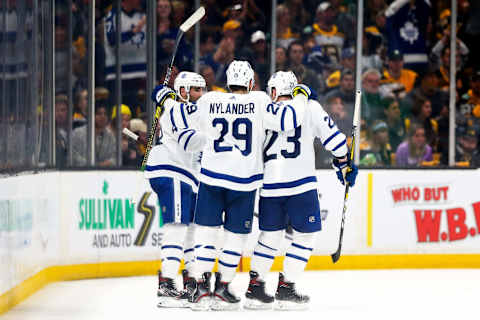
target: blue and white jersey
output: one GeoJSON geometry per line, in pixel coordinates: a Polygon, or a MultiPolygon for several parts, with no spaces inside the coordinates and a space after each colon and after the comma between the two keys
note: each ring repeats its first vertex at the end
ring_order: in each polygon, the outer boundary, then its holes
{"type": "MultiPolygon", "coordinates": [[[[146,78],[146,64],[147,60],[146,55],[146,26],[144,25],[140,32],[135,33],[131,31],[145,16],[145,14],[137,11],[134,11],[128,14],[122,10],[121,15],[121,41],[120,45],[121,67],[121,75],[122,79],[146,78]]],[[[111,80],[115,78],[115,59],[116,33],[118,29],[116,25],[116,9],[113,7],[106,17],[104,23],[105,54],[106,56],[105,66],[106,80],[111,80]]]]}
{"type": "MultiPolygon", "coordinates": [[[[212,91],[205,94],[197,101],[196,111],[184,112],[188,129],[197,131],[192,140],[196,141],[196,133],[204,133],[205,143],[202,153],[201,167],[199,180],[209,185],[223,187],[231,190],[244,191],[252,191],[261,186],[263,175],[263,164],[262,153],[265,136],[265,129],[270,129],[278,131],[287,131],[298,127],[302,122],[307,100],[303,95],[299,95],[288,103],[281,106],[274,104],[265,92],[253,91],[246,94],[225,93],[212,91]]],[[[170,105],[172,100],[167,100],[166,105],[170,105]]]]}
{"type": "Polygon", "coordinates": [[[198,186],[198,176],[200,169],[200,152],[205,144],[203,136],[195,131],[194,129],[188,128],[187,116],[197,109],[195,104],[188,105],[168,100],[171,102],[166,104],[164,112],[160,119],[160,143],[154,146],[150,152],[144,174],[146,178],[167,177],[175,178],[192,186],[194,192],[197,192],[198,186]]]}
{"type": "Polygon", "coordinates": [[[306,192],[317,188],[317,180],[315,166],[315,156],[313,142],[315,137],[320,138],[325,149],[331,151],[334,156],[339,157],[343,157],[348,151],[346,140],[346,136],[340,131],[332,119],[317,101],[309,100],[302,125],[294,130],[287,132],[279,132],[267,130],[263,153],[264,165],[264,177],[263,186],[260,191],[260,195],[266,197],[276,197],[294,195],[306,192]]]}

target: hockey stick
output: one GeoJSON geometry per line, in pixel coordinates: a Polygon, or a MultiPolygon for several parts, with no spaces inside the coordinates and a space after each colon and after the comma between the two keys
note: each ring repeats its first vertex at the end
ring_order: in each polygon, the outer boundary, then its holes
{"type": "MultiPolygon", "coordinates": [[[[205,15],[205,10],[203,6],[200,6],[180,27],[176,39],[174,49],[172,53],[169,67],[167,69],[163,85],[167,85],[170,79],[171,74],[176,53],[181,39],[184,33],[186,32],[195,24],[205,15]]],[[[145,171],[146,164],[155,136],[158,122],[163,110],[162,111],[162,106],[158,105],[157,104],[152,125],[147,141],[144,158],[143,158],[141,166],[141,171],[145,171]]]]}
{"type": "MultiPolygon", "coordinates": [[[[345,215],[347,207],[347,203],[349,191],[349,186],[350,188],[349,182],[345,181],[345,189],[343,207],[341,225],[340,231],[339,242],[338,247],[335,253],[331,254],[331,257],[334,264],[340,259],[342,245],[344,228],[345,219],[345,215]]],[[[358,126],[359,120],[359,110],[361,102],[360,97],[361,99],[361,91],[357,89],[356,93],[353,119],[352,132],[352,141],[351,146],[350,161],[353,162],[354,160],[354,153],[356,141],[356,130],[358,126]]],[[[351,167],[347,167],[347,172],[351,171],[351,167]]]]}

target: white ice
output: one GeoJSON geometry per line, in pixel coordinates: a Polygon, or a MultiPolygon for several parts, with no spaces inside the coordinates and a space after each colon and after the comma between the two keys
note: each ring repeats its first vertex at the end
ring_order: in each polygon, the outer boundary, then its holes
{"type": "MultiPolygon", "coordinates": [[[[132,319],[136,320],[155,319],[173,319],[211,320],[218,319],[223,320],[253,318],[300,320],[302,318],[334,320],[419,319],[479,319],[480,289],[480,269],[426,270],[380,270],[358,271],[307,271],[297,283],[298,290],[311,296],[310,310],[304,311],[255,311],[243,310],[232,312],[195,312],[188,309],[160,309],[156,307],[156,277],[152,276],[86,280],[59,282],[48,285],[0,317],[3,320],[13,320],[116,319],[132,319]]],[[[248,279],[247,273],[242,273],[237,275],[233,283],[233,291],[243,298],[248,279]]],[[[276,285],[277,273],[270,273],[267,279],[268,291],[273,292],[276,285]]]]}

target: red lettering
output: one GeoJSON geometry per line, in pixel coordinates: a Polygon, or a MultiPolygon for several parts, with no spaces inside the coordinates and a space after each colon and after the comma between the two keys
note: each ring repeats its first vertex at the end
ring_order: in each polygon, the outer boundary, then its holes
{"type": "Polygon", "coordinates": [[[443,191],[443,197],[444,195],[443,199],[446,200],[448,199],[447,192],[448,194],[448,188],[450,187],[446,186],[444,187],[439,188],[440,191],[443,191]]]}
{"type": "Polygon", "coordinates": [[[415,217],[416,223],[417,228],[418,242],[439,242],[439,235],[441,215],[442,210],[434,210],[434,215],[432,218],[432,210],[414,210],[415,217]]]}
{"type": "Polygon", "coordinates": [[[478,233],[480,233],[480,202],[477,202],[472,204],[474,211],[475,218],[477,226],[478,233]]]}
{"type": "Polygon", "coordinates": [[[424,200],[426,201],[430,201],[431,199],[431,189],[426,187],[424,190],[424,200]]]}
{"type": "Polygon", "coordinates": [[[392,190],[392,196],[395,203],[400,202],[398,201],[402,201],[402,189],[395,189],[397,190],[392,190]]]}
{"type": "Polygon", "coordinates": [[[409,200],[411,199],[410,188],[402,188],[403,201],[404,200],[409,200]]]}
{"type": "Polygon", "coordinates": [[[433,200],[438,201],[439,201],[441,196],[440,194],[441,192],[440,193],[440,188],[432,188],[433,198],[433,200]]]}
{"type": "Polygon", "coordinates": [[[412,191],[412,196],[413,200],[417,201],[420,197],[420,192],[418,187],[414,187],[412,191]]]}
{"type": "Polygon", "coordinates": [[[454,241],[464,239],[467,235],[468,229],[465,223],[466,215],[466,211],[462,208],[453,208],[446,210],[447,214],[448,227],[449,233],[449,241],[454,241]]]}

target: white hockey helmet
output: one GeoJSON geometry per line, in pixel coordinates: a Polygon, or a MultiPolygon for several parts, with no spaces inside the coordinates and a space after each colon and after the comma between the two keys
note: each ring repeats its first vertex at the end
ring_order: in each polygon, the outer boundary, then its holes
{"type": "Polygon", "coordinates": [[[250,81],[252,81],[252,88],[254,85],[254,72],[249,62],[247,61],[234,60],[230,64],[227,69],[226,73],[227,79],[227,86],[229,87],[233,85],[239,86],[247,88],[247,92],[251,90],[250,85],[250,81]]]}
{"type": "Polygon", "coordinates": [[[178,97],[186,102],[189,102],[190,95],[189,94],[191,87],[197,87],[206,88],[206,84],[205,79],[201,75],[194,72],[182,71],[176,76],[174,83],[174,89],[176,92],[178,97]],[[187,98],[185,100],[180,94],[180,88],[185,88],[187,94],[187,98]]]}
{"type": "Polygon", "coordinates": [[[291,96],[292,91],[294,87],[298,84],[297,78],[292,71],[278,71],[271,76],[267,84],[267,90],[269,95],[272,96],[272,89],[275,88],[276,92],[276,96],[271,98],[275,102],[278,98],[278,97],[287,95],[291,96]]]}

